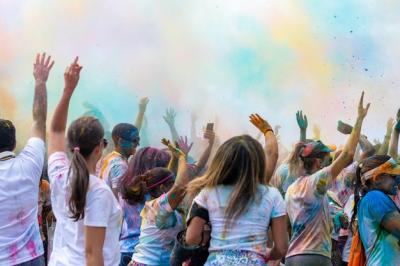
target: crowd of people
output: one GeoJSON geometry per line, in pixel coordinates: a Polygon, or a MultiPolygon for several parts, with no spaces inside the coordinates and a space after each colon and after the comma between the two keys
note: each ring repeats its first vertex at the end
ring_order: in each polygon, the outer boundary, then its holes
{"type": "MultiPolygon", "coordinates": [[[[65,69],[63,91],[47,129],[47,92],[46,83],[55,61],[44,53],[36,56],[33,72],[35,81],[33,107],[33,126],[31,137],[23,149],[16,155],[16,131],[13,122],[0,117],[0,265],[42,266],[85,265],[93,266],[222,265],[285,265],[289,266],[400,265],[400,171],[398,149],[400,126],[400,109],[395,119],[389,119],[383,142],[372,143],[362,130],[363,121],[368,115],[370,104],[364,104],[364,92],[360,98],[353,127],[339,120],[337,131],[348,136],[344,147],[324,144],[318,135],[307,139],[308,118],[300,111],[296,115],[301,137],[289,152],[284,148],[279,137],[279,126],[274,128],[258,114],[251,114],[248,121],[260,131],[260,136],[238,135],[220,144],[214,123],[207,123],[202,140],[192,133],[192,140],[180,136],[175,125],[175,111],[167,110],[164,119],[171,133],[171,139],[165,138],[156,143],[145,145],[145,114],[149,99],[143,98],[139,104],[139,112],[135,123],[120,123],[110,129],[97,109],[67,124],[69,107],[79,80],[82,68],[77,58],[65,69]],[[193,142],[198,152],[194,152],[193,142]]],[[[193,115],[191,131],[195,133],[196,119],[193,115]]]]}

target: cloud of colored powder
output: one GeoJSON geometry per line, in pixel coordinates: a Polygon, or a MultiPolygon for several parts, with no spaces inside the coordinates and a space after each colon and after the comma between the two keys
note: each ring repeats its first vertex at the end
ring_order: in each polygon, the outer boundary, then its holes
{"type": "Polygon", "coordinates": [[[366,99],[373,103],[363,130],[372,138],[383,138],[386,120],[400,107],[398,86],[400,77],[397,73],[400,16],[398,12],[400,4],[394,1],[354,1],[318,3],[314,1],[242,1],[238,0],[170,1],[149,1],[69,0],[51,1],[39,0],[15,1],[0,1],[0,114],[16,121],[21,134],[30,115],[33,92],[32,62],[36,51],[47,51],[57,61],[48,82],[49,112],[53,111],[63,87],[63,71],[75,55],[79,55],[83,68],[80,82],[71,106],[70,119],[76,118],[85,111],[84,103],[88,102],[100,109],[110,124],[134,121],[139,97],[148,96],[151,100],[147,114],[150,140],[154,143],[169,133],[161,115],[168,106],[178,110],[178,129],[183,134],[189,134],[191,112],[195,110],[203,124],[218,118],[219,132],[223,139],[239,134],[256,132],[248,122],[248,114],[255,112],[262,114],[273,124],[281,124],[282,139],[287,146],[299,138],[294,113],[301,108],[308,116],[311,124],[316,123],[321,126],[323,139],[329,143],[342,144],[345,138],[335,131],[337,119],[354,122],[356,114],[356,102],[362,90],[366,90],[366,99]]]}

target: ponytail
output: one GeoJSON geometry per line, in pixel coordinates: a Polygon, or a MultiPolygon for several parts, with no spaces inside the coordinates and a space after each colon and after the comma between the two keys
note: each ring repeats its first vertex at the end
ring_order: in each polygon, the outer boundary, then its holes
{"type": "Polygon", "coordinates": [[[93,117],[81,117],[71,123],[67,134],[68,144],[72,154],[71,164],[68,175],[69,177],[68,191],[69,195],[68,203],[69,211],[73,220],[77,221],[84,218],[85,214],[86,197],[89,186],[89,170],[86,161],[91,155],[97,146],[98,147],[104,140],[104,129],[98,120],[93,117]]]}
{"type": "Polygon", "coordinates": [[[74,222],[84,218],[85,214],[86,196],[88,190],[89,184],[89,171],[86,162],[84,158],[79,151],[75,148],[71,162],[71,165],[68,176],[70,176],[70,185],[69,209],[71,213],[70,218],[74,219],[74,222]]]}
{"type": "Polygon", "coordinates": [[[135,176],[131,181],[126,172],[126,175],[122,178],[121,183],[120,190],[122,198],[128,202],[128,204],[133,205],[139,203],[143,203],[146,195],[148,191],[147,192],[147,187],[145,181],[147,177],[144,173],[144,175],[135,176]]]}
{"type": "Polygon", "coordinates": [[[304,175],[304,163],[300,155],[301,155],[302,152],[305,146],[306,145],[302,142],[298,142],[300,143],[297,143],[294,149],[289,156],[287,160],[287,162],[289,166],[289,176],[298,177],[304,175]]]}

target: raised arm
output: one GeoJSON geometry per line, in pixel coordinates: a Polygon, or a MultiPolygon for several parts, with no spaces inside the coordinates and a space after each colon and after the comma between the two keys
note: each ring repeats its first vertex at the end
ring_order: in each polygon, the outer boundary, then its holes
{"type": "Polygon", "coordinates": [[[210,157],[212,149],[214,145],[216,136],[214,131],[210,129],[206,129],[205,133],[204,134],[204,139],[208,140],[208,143],[206,148],[203,152],[198,161],[196,164],[196,168],[195,173],[196,175],[200,174],[206,165],[210,157]]]}
{"type": "Polygon", "coordinates": [[[68,113],[69,106],[70,100],[79,80],[81,68],[83,67],[78,64],[78,57],[76,57],[74,61],[70,66],[66,68],[64,75],[64,80],[65,84],[63,93],[61,98],[54,112],[49,133],[50,137],[49,146],[49,155],[55,152],[60,151],[66,151],[65,135],[68,113]]]}
{"type": "Polygon", "coordinates": [[[393,118],[390,118],[387,123],[386,133],[384,139],[384,140],[379,149],[377,152],[377,155],[387,155],[389,150],[389,143],[390,141],[393,128],[394,120],[393,118]]]}
{"type": "Polygon", "coordinates": [[[34,98],[32,111],[33,115],[33,120],[32,137],[36,137],[41,139],[45,142],[46,136],[46,131],[47,109],[47,91],[46,84],[50,70],[51,70],[54,64],[54,61],[51,61],[51,56],[46,57],[46,53],[41,54],[43,55],[37,54],[36,57],[36,61],[34,64],[34,68],[33,73],[35,80],[34,98]]]}
{"type": "Polygon", "coordinates": [[[321,140],[321,129],[319,125],[315,124],[313,126],[313,139],[316,140],[321,140]]]}
{"type": "Polygon", "coordinates": [[[163,117],[165,121],[168,125],[171,133],[172,139],[173,142],[177,141],[179,137],[179,135],[176,129],[175,124],[175,120],[177,113],[171,108],[172,109],[167,109],[165,116],[163,116],[163,117]]]}
{"type": "Polygon", "coordinates": [[[305,114],[304,116],[302,111],[298,111],[296,114],[296,117],[297,123],[300,129],[300,140],[301,142],[305,142],[306,140],[306,135],[308,124],[308,120],[306,115],[305,114]]]}
{"type": "Polygon", "coordinates": [[[331,175],[334,180],[344,168],[353,161],[354,156],[358,142],[360,138],[361,130],[363,121],[367,114],[370,106],[369,102],[365,108],[363,103],[364,99],[364,92],[363,92],[360,99],[358,107],[358,116],[355,124],[342,152],[336,160],[332,162],[331,169],[331,175]]]}
{"type": "Polygon", "coordinates": [[[260,130],[264,134],[265,140],[266,167],[266,180],[270,180],[275,170],[279,155],[278,148],[278,144],[277,139],[269,123],[257,114],[252,114],[250,117],[250,122],[260,130]]]}
{"type": "Polygon", "coordinates": [[[135,126],[138,130],[139,131],[141,130],[143,123],[145,113],[147,106],[149,102],[149,100],[146,96],[145,98],[142,98],[139,103],[139,111],[136,119],[135,126]]]}
{"type": "Polygon", "coordinates": [[[398,145],[400,129],[400,108],[397,113],[395,126],[394,127],[391,136],[389,152],[389,155],[396,160],[398,159],[398,145]]]}
{"type": "Polygon", "coordinates": [[[186,156],[183,152],[175,147],[171,147],[175,150],[174,152],[179,159],[178,172],[173,186],[169,192],[167,194],[169,203],[172,209],[176,209],[181,202],[184,198],[186,191],[186,187],[189,182],[188,167],[187,168],[186,156]]]}
{"type": "Polygon", "coordinates": [[[359,144],[360,147],[362,151],[360,158],[362,160],[371,156],[375,154],[375,148],[365,135],[360,135],[359,144]]]}

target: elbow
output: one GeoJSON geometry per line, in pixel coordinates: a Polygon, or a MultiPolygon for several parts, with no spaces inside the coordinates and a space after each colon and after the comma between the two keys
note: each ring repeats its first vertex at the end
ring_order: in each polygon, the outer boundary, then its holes
{"type": "Polygon", "coordinates": [[[97,250],[93,248],[89,247],[86,247],[85,250],[86,265],[98,265],[98,261],[103,258],[102,250],[97,250]]]}

